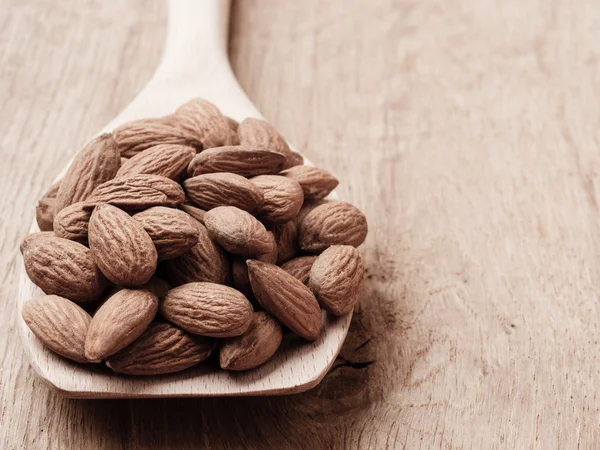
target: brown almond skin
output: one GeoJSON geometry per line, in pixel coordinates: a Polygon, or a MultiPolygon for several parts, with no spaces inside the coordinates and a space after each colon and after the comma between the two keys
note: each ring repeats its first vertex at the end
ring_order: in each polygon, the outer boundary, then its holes
{"type": "Polygon", "coordinates": [[[300,280],[303,284],[308,285],[310,273],[311,268],[314,262],[317,258],[317,256],[300,256],[289,261],[282,265],[281,268],[291,275],[300,280]]]}
{"type": "Polygon", "coordinates": [[[157,264],[157,252],[152,240],[141,224],[119,208],[108,204],[103,204],[96,207],[90,219],[88,231],[90,249],[96,263],[104,275],[115,284],[123,286],[139,286],[148,282],[156,270],[157,264]]]}
{"type": "Polygon", "coordinates": [[[210,234],[224,249],[233,254],[249,257],[257,256],[271,251],[273,242],[272,238],[268,233],[263,224],[247,212],[235,207],[229,206],[224,206],[215,208],[207,212],[204,217],[204,223],[210,234]]]}
{"type": "Polygon", "coordinates": [[[283,168],[291,167],[292,159],[292,153],[285,139],[265,120],[250,117],[243,120],[239,125],[237,130],[240,144],[260,148],[277,152],[283,154],[287,158],[283,168]]]}
{"type": "Polygon", "coordinates": [[[198,364],[209,357],[214,347],[214,342],[208,338],[191,335],[168,323],[152,323],[137,340],[119,352],[107,359],[106,364],[115,372],[132,375],[159,375],[178,372],[198,364]]]}
{"type": "Polygon", "coordinates": [[[157,276],[153,276],[148,283],[143,285],[138,288],[140,290],[146,290],[150,292],[159,299],[160,299],[172,288],[168,282],[157,276]]]}
{"type": "Polygon", "coordinates": [[[163,317],[188,332],[199,335],[218,338],[236,336],[245,332],[251,324],[253,308],[251,304],[243,294],[232,288],[214,283],[200,282],[186,284],[173,289],[166,294],[160,305],[160,312],[163,317]]]}
{"type": "MultiPolygon", "coordinates": [[[[248,269],[246,264],[247,258],[243,257],[234,257],[232,263],[232,272],[233,286],[249,298],[254,296],[249,278],[248,269]]],[[[278,250],[273,233],[272,232],[268,232],[272,240],[272,250],[256,257],[257,260],[271,264],[275,264],[278,257],[278,250]]]]}
{"type": "Polygon", "coordinates": [[[50,187],[44,195],[38,202],[36,209],[36,220],[40,231],[53,231],[54,214],[56,197],[62,179],[50,186],[50,187]]]}
{"type": "Polygon", "coordinates": [[[321,306],[330,313],[339,316],[349,313],[357,303],[361,294],[364,275],[364,266],[362,257],[353,246],[334,245],[325,250],[316,260],[312,266],[308,285],[315,294],[321,306]]]}
{"type": "Polygon", "coordinates": [[[279,175],[289,178],[299,183],[303,190],[305,200],[320,200],[324,198],[328,195],[338,186],[339,182],[336,178],[327,171],[319,168],[310,166],[299,165],[282,171],[279,175]]]}
{"type": "Polygon", "coordinates": [[[85,356],[89,361],[98,362],[119,351],[128,345],[140,336],[153,320],[158,309],[158,298],[150,292],[145,290],[121,289],[105,301],[95,313],[89,326],[85,342],[85,356]]]}
{"type": "Polygon", "coordinates": [[[26,238],[21,247],[26,271],[32,282],[38,286],[47,294],[61,296],[78,303],[86,305],[96,303],[105,288],[106,281],[94,260],[90,250],[82,244],[72,241],[53,236],[49,233],[36,233],[26,238]]]}
{"type": "Polygon", "coordinates": [[[297,240],[297,229],[296,225],[292,220],[283,224],[271,226],[271,230],[274,235],[275,240],[278,250],[278,257],[276,263],[280,265],[294,258],[298,254],[299,250],[297,240]]]}
{"type": "Polygon", "coordinates": [[[330,201],[326,200],[319,200],[315,201],[305,200],[297,216],[293,220],[298,229],[300,224],[306,215],[311,211],[317,207],[330,201]]]}
{"type": "Polygon", "coordinates": [[[300,281],[277,266],[254,260],[248,260],[247,263],[251,285],[255,296],[265,310],[274,316],[296,334],[310,341],[316,340],[320,333],[322,318],[318,302],[310,290],[300,281]]]}
{"type": "Polygon", "coordinates": [[[140,210],[155,206],[168,206],[173,207],[182,203],[185,199],[185,195],[180,185],[176,182],[168,178],[157,175],[145,174],[140,174],[127,177],[122,177],[114,179],[104,183],[96,188],[89,199],[93,203],[108,203],[127,210],[140,210]]]}
{"type": "Polygon", "coordinates": [[[291,155],[287,157],[287,167],[293,167],[297,166],[305,164],[304,163],[304,157],[299,153],[295,151],[291,151],[291,155]]]}
{"type": "Polygon", "coordinates": [[[299,230],[299,244],[301,249],[313,253],[318,253],[333,245],[349,245],[356,247],[363,243],[368,232],[368,225],[365,217],[359,209],[347,202],[328,202],[317,207],[308,213],[301,222],[299,230]]]}
{"type": "Polygon", "coordinates": [[[150,208],[132,216],[141,224],[152,240],[156,248],[158,256],[158,261],[166,260],[176,258],[184,254],[198,242],[198,237],[197,222],[185,212],[176,209],[158,206],[150,208]]]}
{"type": "Polygon", "coordinates": [[[75,157],[61,183],[56,196],[55,205],[55,213],[74,203],[85,200],[90,196],[96,187],[109,180],[113,179],[120,167],[120,157],[114,140],[111,134],[104,134],[89,142],[75,157]]]}
{"type": "Polygon", "coordinates": [[[95,205],[87,201],[74,203],[63,209],[55,215],[53,228],[56,236],[82,243],[87,243],[88,227],[89,221],[95,205]]]}
{"type": "Polygon", "coordinates": [[[230,134],[230,145],[240,145],[239,137],[238,136],[237,132],[239,125],[237,121],[230,117],[226,116],[224,116],[229,128],[230,134]]]}
{"type": "Polygon", "coordinates": [[[206,100],[200,98],[196,98],[189,101],[178,108],[171,118],[174,125],[184,130],[193,136],[202,143],[204,149],[233,144],[232,135],[228,121],[221,113],[217,106],[206,100]]]}
{"type": "Polygon", "coordinates": [[[202,224],[204,224],[204,216],[206,212],[205,210],[186,204],[182,204],[181,206],[180,204],[180,209],[184,211],[193,218],[197,221],[202,224]]]}
{"type": "Polygon", "coordinates": [[[262,191],[254,184],[247,179],[239,175],[225,172],[199,175],[185,180],[184,185],[186,193],[192,202],[204,210],[208,210],[220,206],[234,206],[253,214],[258,212],[261,208],[264,201],[262,191]]]}
{"type": "Polygon", "coordinates": [[[80,363],[88,362],[84,353],[84,347],[86,336],[91,319],[90,315],[78,305],[67,299],[54,295],[48,295],[27,301],[23,306],[22,315],[25,322],[31,330],[45,346],[54,352],[64,357],[80,363]]]}
{"type": "Polygon", "coordinates": [[[223,284],[227,285],[231,284],[231,266],[227,255],[223,249],[213,240],[205,227],[201,224],[197,222],[197,236],[198,242],[190,250],[180,257],[165,262],[161,265],[170,282],[175,286],[193,282],[209,282],[223,284]]]}
{"type": "Polygon", "coordinates": [[[131,158],[139,153],[157,145],[180,145],[189,146],[197,150],[202,150],[202,143],[194,136],[174,124],[171,116],[159,118],[150,118],[133,121],[126,123],[114,130],[113,135],[118,150],[121,156],[127,158],[131,158]]]}
{"type": "Polygon", "coordinates": [[[271,316],[265,312],[255,312],[249,329],[243,334],[239,336],[227,339],[221,344],[219,357],[221,368],[226,370],[239,371],[253,369],[267,362],[275,353],[281,344],[282,338],[282,332],[280,324],[271,316]]]}
{"type": "Polygon", "coordinates": [[[234,173],[246,177],[250,177],[265,174],[271,174],[278,173],[283,167],[286,161],[285,156],[279,153],[258,148],[243,146],[225,146],[208,149],[198,154],[193,158],[188,167],[188,175],[192,177],[199,175],[208,173],[227,172],[234,173]]]}
{"type": "Polygon", "coordinates": [[[162,144],[151,147],[127,160],[121,167],[115,176],[120,177],[125,177],[137,174],[151,174],[163,176],[171,179],[175,179],[186,170],[191,160],[196,153],[195,149],[188,146],[168,144],[162,144]]]}
{"type": "Polygon", "coordinates": [[[304,196],[302,188],[296,181],[277,175],[262,175],[250,179],[262,192],[264,197],[264,203],[258,217],[261,221],[271,224],[282,224],[293,220],[300,210],[304,200],[304,196]]]}

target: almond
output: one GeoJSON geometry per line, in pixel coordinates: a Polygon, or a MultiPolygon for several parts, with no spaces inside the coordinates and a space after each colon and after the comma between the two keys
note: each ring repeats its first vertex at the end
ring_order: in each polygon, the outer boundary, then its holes
{"type": "Polygon", "coordinates": [[[227,256],[223,249],[211,238],[206,228],[201,224],[197,222],[197,238],[199,242],[183,255],[177,258],[164,262],[162,266],[170,282],[177,286],[188,283],[195,282],[210,282],[224,284],[231,284],[231,267],[227,256]]]}
{"type": "Polygon", "coordinates": [[[315,294],[321,306],[329,312],[335,315],[343,315],[349,313],[357,303],[362,289],[364,274],[364,264],[361,256],[354,247],[343,245],[334,245],[325,250],[316,260],[312,266],[310,273],[309,286],[315,294]]]}
{"type": "Polygon", "coordinates": [[[117,178],[104,183],[96,188],[89,200],[96,203],[109,203],[124,209],[133,210],[145,209],[154,206],[174,206],[178,205],[184,201],[185,195],[180,185],[176,182],[168,178],[156,175],[141,174],[125,178],[117,178]]]}
{"type": "Polygon", "coordinates": [[[116,354],[108,358],[106,362],[107,366],[116,372],[133,375],[158,375],[176,372],[189,368],[208,358],[212,351],[214,345],[211,340],[203,337],[190,335],[170,324],[164,323],[153,323],[147,329],[137,340],[116,354]]]}
{"type": "MultiPolygon", "coordinates": [[[[253,297],[253,293],[249,278],[247,265],[246,264],[247,258],[243,257],[234,257],[232,264],[232,272],[233,286],[238,290],[248,297],[253,297]]],[[[271,264],[275,264],[278,257],[278,250],[273,233],[272,232],[268,232],[272,240],[272,250],[256,257],[257,260],[271,264]]]]}
{"type": "Polygon", "coordinates": [[[206,150],[198,154],[193,158],[188,167],[188,175],[195,176],[207,173],[226,172],[234,173],[245,177],[249,177],[264,174],[271,174],[279,172],[283,168],[285,161],[285,156],[279,153],[252,147],[242,146],[225,146],[206,150]]]}
{"type": "Polygon", "coordinates": [[[278,257],[276,263],[280,265],[293,258],[298,254],[297,233],[297,229],[296,224],[292,221],[283,224],[271,226],[271,230],[274,235],[275,240],[278,251],[278,257]]]}
{"type": "Polygon", "coordinates": [[[81,304],[88,304],[96,302],[102,293],[105,286],[105,280],[95,262],[89,249],[82,244],[50,235],[50,233],[37,233],[28,237],[21,245],[26,271],[32,282],[38,286],[48,295],[58,295],[81,304]]]}
{"type": "Polygon", "coordinates": [[[204,223],[204,216],[206,212],[206,211],[187,204],[183,204],[179,207],[198,222],[202,224],[204,223]]]}
{"type": "Polygon", "coordinates": [[[300,224],[299,233],[299,244],[301,249],[310,252],[318,253],[333,245],[350,245],[356,247],[363,243],[368,231],[368,225],[365,217],[359,209],[348,203],[342,202],[329,202],[315,208],[306,215],[300,224]]]}
{"type": "Polygon", "coordinates": [[[120,159],[115,142],[110,134],[104,134],[89,142],[75,157],[61,183],[56,196],[55,205],[55,213],[72,204],[87,199],[96,187],[109,180],[113,179],[120,167],[120,159]]]}
{"type": "Polygon", "coordinates": [[[171,118],[173,124],[189,133],[202,143],[204,149],[223,146],[232,144],[232,135],[229,123],[221,113],[217,106],[206,100],[200,98],[196,98],[189,101],[177,109],[171,118]]]}
{"type": "Polygon", "coordinates": [[[297,166],[305,164],[304,163],[304,157],[299,153],[295,151],[291,151],[291,155],[287,157],[287,167],[293,167],[297,166]]]}
{"type": "Polygon", "coordinates": [[[40,231],[52,231],[53,227],[55,204],[56,197],[61,181],[58,181],[52,185],[39,201],[36,207],[36,220],[40,231]]]}
{"type": "Polygon", "coordinates": [[[281,327],[275,319],[265,312],[255,312],[249,329],[243,334],[239,336],[225,339],[220,348],[220,365],[222,369],[237,371],[253,369],[267,362],[275,353],[281,344],[282,338],[282,332],[281,327]]]}
{"type": "Polygon", "coordinates": [[[315,201],[305,200],[297,216],[293,220],[298,229],[300,224],[304,218],[307,214],[318,206],[330,202],[327,200],[319,200],[315,201]]]}
{"type": "Polygon", "coordinates": [[[321,200],[331,193],[339,184],[338,180],[325,170],[309,166],[299,165],[280,172],[280,175],[291,179],[299,183],[304,193],[304,199],[309,200],[321,200]]]}
{"type": "Polygon", "coordinates": [[[95,205],[86,201],[82,201],[73,204],[63,209],[55,215],[53,228],[56,235],[59,237],[83,243],[87,243],[88,227],[88,223],[95,205]]]}
{"type": "Polygon", "coordinates": [[[296,334],[308,340],[316,340],[320,333],[322,318],[318,302],[310,290],[300,281],[277,266],[250,259],[247,263],[251,285],[255,296],[265,310],[274,316],[296,334]]]}
{"type": "Polygon", "coordinates": [[[186,213],[180,210],[158,206],[145,210],[134,215],[133,218],[141,224],[152,240],[156,248],[159,261],[176,258],[184,254],[198,242],[198,237],[197,222],[186,213]]]}
{"type": "Polygon", "coordinates": [[[277,175],[262,175],[250,179],[262,192],[264,197],[264,203],[258,217],[267,223],[274,224],[281,224],[290,221],[297,215],[301,208],[304,200],[304,196],[302,188],[296,181],[277,175]]]}
{"type": "Polygon", "coordinates": [[[199,175],[188,179],[184,183],[186,192],[191,201],[205,210],[209,210],[219,206],[233,206],[252,213],[258,212],[263,204],[263,195],[260,189],[247,179],[239,175],[231,173],[224,172],[199,175]]]}
{"type": "Polygon", "coordinates": [[[207,212],[204,217],[205,225],[212,237],[226,250],[231,253],[249,257],[260,255],[271,251],[273,242],[272,238],[268,233],[263,224],[247,212],[235,207],[229,206],[221,206],[213,209],[207,212]]]}
{"type": "Polygon", "coordinates": [[[109,204],[103,204],[96,207],[90,219],[88,231],[90,249],[96,263],[104,275],[115,284],[125,286],[137,286],[147,283],[156,270],[157,262],[157,252],[152,240],[139,222],[135,220],[125,212],[109,204]]]}
{"type": "Polygon", "coordinates": [[[190,134],[173,123],[171,117],[165,117],[161,118],[153,118],[137,120],[126,123],[119,127],[112,133],[119,152],[122,157],[130,158],[143,151],[160,144],[181,145],[190,146],[197,150],[202,150],[202,143],[194,136],[190,134]]]}
{"type": "Polygon", "coordinates": [[[175,179],[186,170],[196,151],[191,147],[181,145],[163,144],[151,147],[144,151],[130,158],[119,170],[116,175],[118,177],[125,177],[137,174],[151,174],[163,176],[168,178],[175,179]]]}
{"type": "Polygon", "coordinates": [[[314,262],[317,258],[317,256],[303,256],[292,259],[281,266],[282,269],[302,282],[303,284],[308,285],[309,277],[311,268],[314,262]]]}
{"type": "Polygon", "coordinates": [[[85,356],[89,361],[98,362],[119,351],[128,345],[140,336],[153,320],[158,308],[158,298],[147,290],[141,290],[121,289],[105,301],[95,313],[90,323],[85,342],[85,356]]]}
{"type": "Polygon", "coordinates": [[[280,153],[284,155],[286,159],[286,163],[283,167],[290,167],[292,156],[290,148],[285,140],[269,123],[264,120],[253,118],[247,118],[240,123],[237,131],[240,143],[243,145],[260,148],[280,153]]]}
{"type": "Polygon", "coordinates": [[[160,300],[171,288],[168,282],[154,275],[149,282],[139,287],[140,290],[146,290],[150,292],[160,300]]]}
{"type": "Polygon", "coordinates": [[[26,324],[44,345],[54,352],[66,358],[82,363],[88,362],[84,354],[84,346],[87,332],[91,319],[90,315],[79,306],[67,299],[54,295],[47,295],[28,301],[23,305],[22,316],[26,324]]]}
{"type": "Polygon", "coordinates": [[[161,315],[184,330],[192,333],[209,337],[228,337],[240,335],[248,329],[252,320],[253,307],[245,296],[235,289],[215,283],[197,282],[186,284],[173,289],[166,294],[160,306],[161,315]]]}
{"type": "Polygon", "coordinates": [[[234,119],[227,116],[224,116],[229,128],[230,134],[230,141],[231,141],[230,145],[239,145],[240,143],[239,138],[237,132],[239,125],[239,123],[235,120],[234,119]]]}

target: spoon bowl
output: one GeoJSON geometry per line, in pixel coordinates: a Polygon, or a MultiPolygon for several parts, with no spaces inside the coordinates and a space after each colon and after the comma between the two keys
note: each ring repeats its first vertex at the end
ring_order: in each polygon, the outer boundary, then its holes
{"type": "MultiPolygon", "coordinates": [[[[102,365],[77,365],[47,350],[29,329],[21,317],[22,306],[28,300],[44,293],[28,279],[22,261],[19,265],[18,326],[27,356],[37,376],[50,387],[65,396],[75,398],[123,398],[266,395],[297,393],[311,388],[320,382],[334,362],[348,331],[352,313],[339,317],[323,316],[323,330],[317,341],[311,343],[285,339],[282,346],[271,360],[259,368],[243,373],[232,373],[221,370],[215,365],[201,365],[176,374],[148,377],[134,377],[117,374],[102,365]]],[[[227,42],[229,15],[229,0],[169,0],[169,28],[163,57],[154,75],[139,95],[113,120],[98,133],[110,132],[123,123],[141,118],[162,116],[172,113],[178,106],[195,97],[202,97],[216,104],[224,114],[240,121],[247,117],[262,117],[238,84],[230,66],[227,54],[227,42]]],[[[34,220],[30,232],[38,232],[39,228],[34,220]]],[[[57,179],[66,173],[66,166],[57,179]]],[[[334,192],[329,198],[337,198],[334,192]]]]}

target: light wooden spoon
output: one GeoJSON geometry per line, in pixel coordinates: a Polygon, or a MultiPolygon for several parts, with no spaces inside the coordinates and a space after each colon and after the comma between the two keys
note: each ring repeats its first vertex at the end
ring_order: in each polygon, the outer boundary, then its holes
{"type": "MultiPolygon", "coordinates": [[[[199,366],[178,374],[150,377],[130,377],[119,375],[100,365],[77,365],[45,349],[21,319],[21,309],[25,301],[43,294],[28,278],[21,261],[19,265],[19,327],[24,347],[32,367],[41,380],[65,396],[79,398],[183,397],[192,396],[234,396],[295,393],[310,389],[320,382],[333,363],[346,336],[352,314],[337,318],[324,316],[324,327],[320,337],[315,343],[288,344],[281,348],[273,359],[260,368],[244,373],[232,373],[199,366]]],[[[145,117],[157,117],[172,113],[177,107],[193,97],[203,97],[216,104],[223,113],[239,121],[249,116],[262,117],[240,87],[231,69],[227,54],[227,44],[230,0],[169,0],[169,27],[165,50],[161,61],[154,75],[142,92],[113,120],[101,132],[109,132],[124,122],[145,117]]],[[[34,221],[30,232],[40,231],[34,221]]]]}

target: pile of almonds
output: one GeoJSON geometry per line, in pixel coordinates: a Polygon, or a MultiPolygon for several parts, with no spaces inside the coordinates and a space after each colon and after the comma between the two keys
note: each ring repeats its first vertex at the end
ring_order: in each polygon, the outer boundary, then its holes
{"type": "Polygon", "coordinates": [[[267,122],[249,117],[239,124],[204,99],[193,99],[169,116],[131,122],[92,140],[77,154],[63,179],[52,186],[37,206],[37,221],[41,232],[30,234],[21,245],[27,275],[47,295],[25,302],[21,315],[34,334],[51,350],[78,363],[104,363],[116,372],[135,375],[153,375],[175,372],[194,366],[218,350],[220,367],[227,370],[250,370],[268,361],[280,347],[284,329],[312,342],[319,337],[322,326],[322,309],[335,316],[349,313],[358,301],[364,273],[363,261],[356,249],[368,235],[365,216],[349,203],[324,200],[339,182],[325,170],[303,165],[303,160],[267,122]]]}

